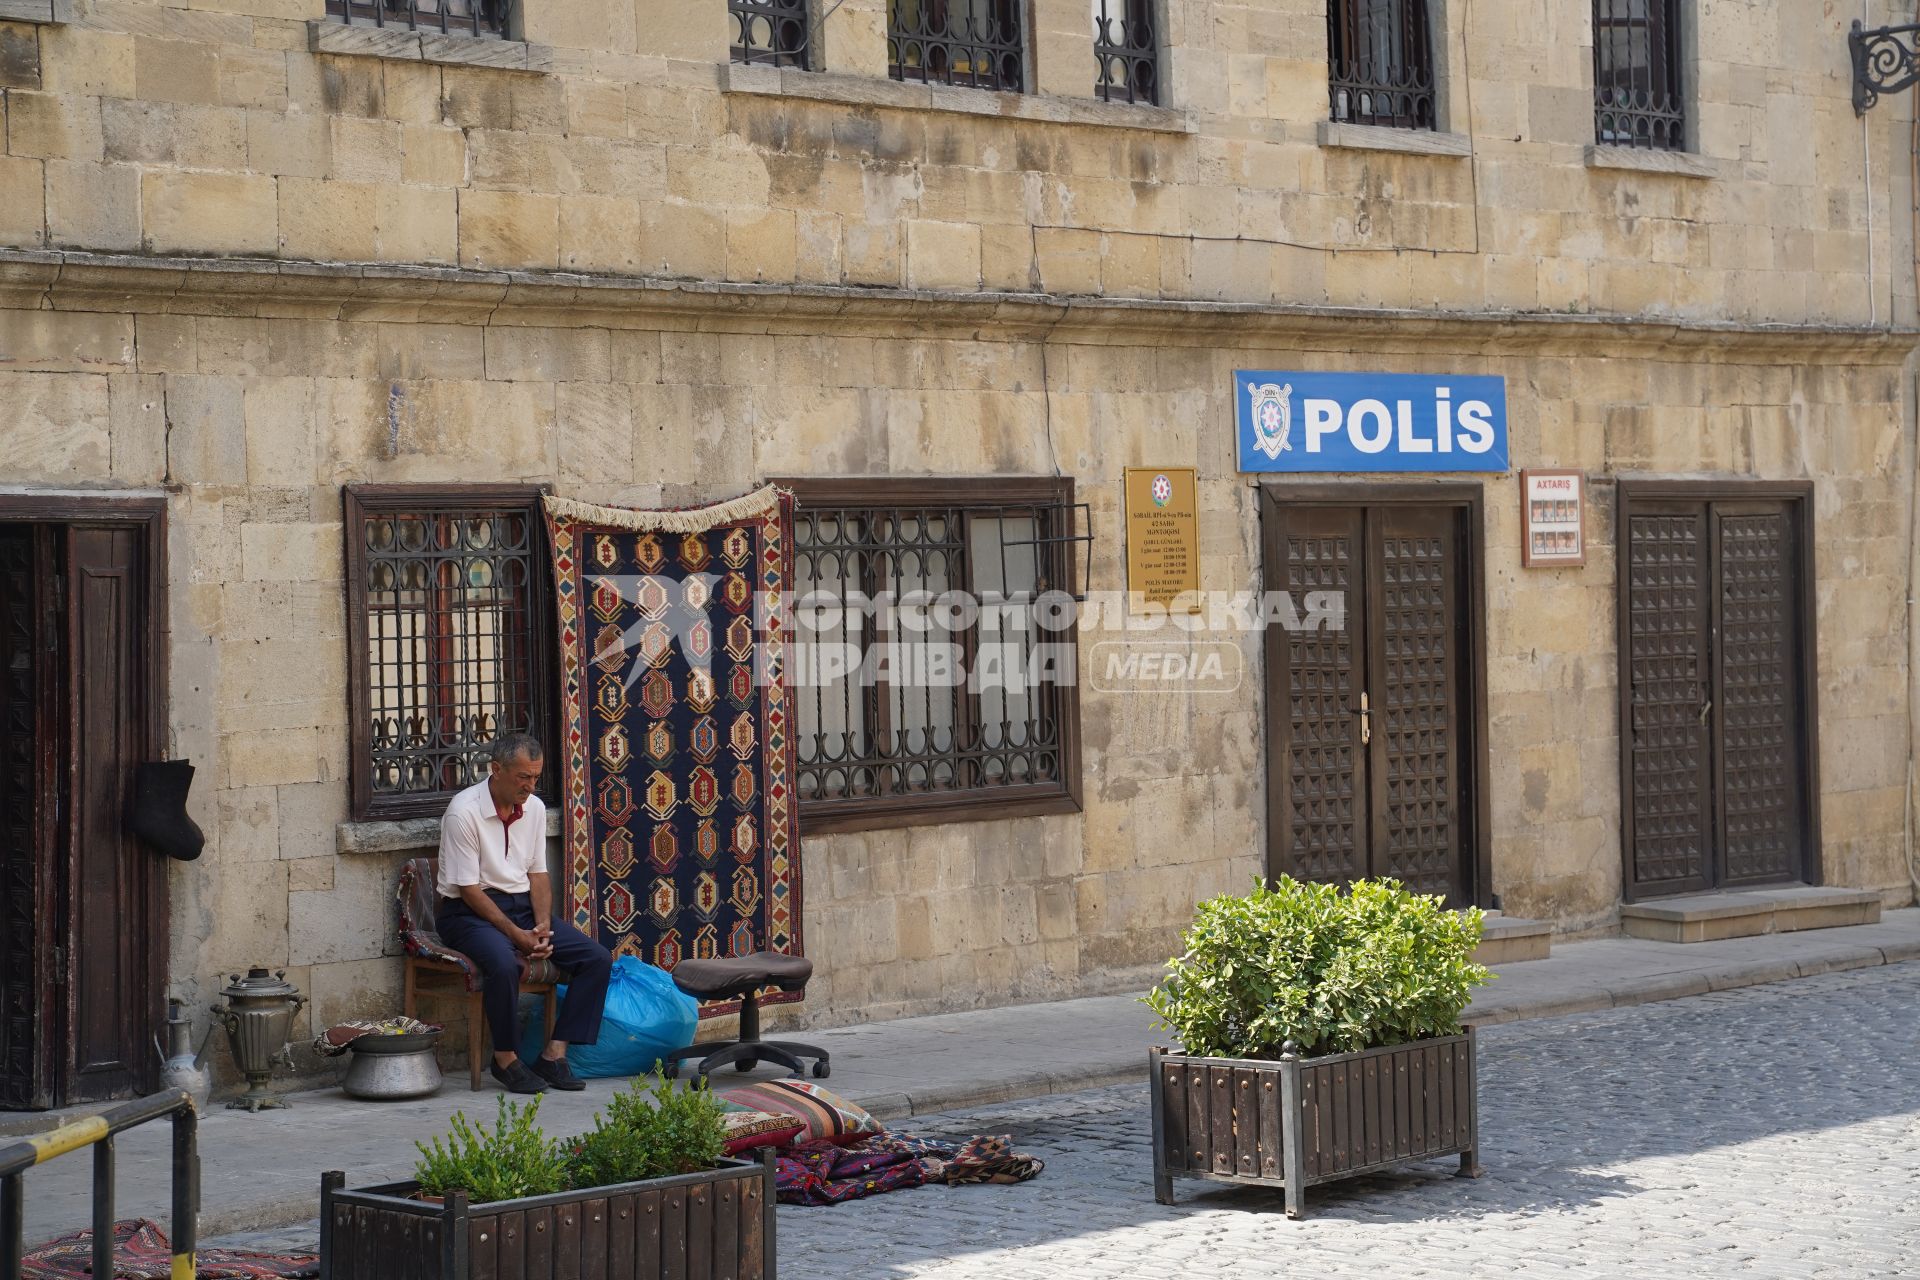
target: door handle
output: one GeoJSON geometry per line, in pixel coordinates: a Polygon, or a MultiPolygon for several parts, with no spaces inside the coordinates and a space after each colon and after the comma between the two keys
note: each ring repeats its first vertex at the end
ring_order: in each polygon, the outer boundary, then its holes
{"type": "Polygon", "coordinates": [[[1358,708],[1348,708],[1350,714],[1357,715],[1360,719],[1361,741],[1364,746],[1370,742],[1370,713],[1367,693],[1360,693],[1360,704],[1358,708]]]}
{"type": "Polygon", "coordinates": [[[1706,724],[1708,716],[1713,704],[1711,699],[1707,699],[1700,708],[1699,716],[1699,720],[1702,725],[1706,724]]]}

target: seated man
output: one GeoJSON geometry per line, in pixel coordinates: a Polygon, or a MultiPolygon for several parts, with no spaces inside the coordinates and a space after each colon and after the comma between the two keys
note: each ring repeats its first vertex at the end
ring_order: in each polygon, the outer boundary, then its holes
{"type": "Polygon", "coordinates": [[[483,1002],[494,1048],[493,1076],[514,1093],[541,1093],[549,1085],[566,1090],[584,1089],[565,1058],[569,1043],[592,1044],[597,1040],[613,961],[606,949],[552,914],[553,898],[547,867],[545,805],[534,793],[544,765],[541,744],[529,735],[514,732],[493,743],[489,778],[455,795],[443,819],[438,862],[438,929],[445,943],[472,958],[484,977],[483,1002]],[[553,1028],[553,1038],[530,1069],[517,1055],[516,1017],[522,957],[552,960],[567,976],[567,994],[553,1028]]]}

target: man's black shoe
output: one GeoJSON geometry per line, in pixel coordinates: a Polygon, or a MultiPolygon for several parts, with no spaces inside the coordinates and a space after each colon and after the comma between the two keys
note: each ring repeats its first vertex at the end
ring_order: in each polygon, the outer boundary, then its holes
{"type": "Polygon", "coordinates": [[[577,1091],[586,1089],[584,1083],[573,1072],[568,1061],[565,1057],[556,1060],[539,1057],[533,1062],[532,1071],[552,1087],[566,1091],[577,1091]]]}
{"type": "Polygon", "coordinates": [[[546,1090],[547,1084],[517,1057],[504,1067],[496,1063],[491,1068],[491,1073],[508,1091],[519,1094],[539,1094],[546,1090]]]}

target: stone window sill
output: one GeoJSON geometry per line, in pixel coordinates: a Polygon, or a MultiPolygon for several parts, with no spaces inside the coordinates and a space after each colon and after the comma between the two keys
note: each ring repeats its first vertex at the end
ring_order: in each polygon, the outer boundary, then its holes
{"type": "Polygon", "coordinates": [[[516,41],[382,27],[350,25],[334,20],[309,20],[308,25],[308,47],[312,52],[462,66],[479,66],[511,71],[544,73],[552,70],[553,50],[548,46],[516,41]]]}
{"type": "Polygon", "coordinates": [[[1318,143],[1325,147],[1466,158],[1472,154],[1472,139],[1466,134],[1322,121],[1318,124],[1318,143]]]}
{"type": "Polygon", "coordinates": [[[49,24],[70,23],[73,18],[74,0],[0,0],[0,21],[49,24]]]}
{"type": "Polygon", "coordinates": [[[1713,179],[1723,176],[1721,161],[1693,153],[1654,150],[1612,145],[1589,144],[1585,149],[1585,163],[1588,168],[1608,169],[1662,174],[1694,178],[1713,179]]]}
{"type": "Polygon", "coordinates": [[[877,106],[1054,123],[1097,126],[1153,132],[1191,134],[1197,129],[1188,111],[1139,104],[911,84],[882,78],[761,66],[729,64],[723,69],[722,84],[724,91],[861,106],[877,106]]]}
{"type": "MultiPolygon", "coordinates": [[[[437,816],[398,820],[346,822],[336,826],[336,853],[341,854],[371,854],[405,852],[425,852],[438,850],[441,821],[437,816]]],[[[552,839],[560,834],[560,812],[550,806],[547,811],[547,836],[552,839]]]]}

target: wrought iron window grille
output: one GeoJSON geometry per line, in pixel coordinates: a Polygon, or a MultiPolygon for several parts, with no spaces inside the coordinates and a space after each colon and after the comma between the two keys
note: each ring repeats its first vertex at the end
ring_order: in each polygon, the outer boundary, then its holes
{"type": "Polygon", "coordinates": [[[1049,614],[1044,596],[1057,591],[1073,594],[1090,552],[1086,505],[1070,502],[1070,482],[1023,482],[1010,494],[983,482],[959,482],[942,497],[923,481],[889,496],[890,481],[795,483],[801,500],[795,519],[798,636],[794,682],[798,709],[797,782],[805,830],[859,829],[960,816],[969,808],[996,813],[1063,811],[1078,805],[1077,685],[1072,681],[980,679],[983,670],[1036,672],[1047,657],[1044,645],[1076,649],[1071,619],[1049,614]],[[974,601],[978,612],[935,605],[916,614],[914,601],[974,601]]]}
{"type": "Polygon", "coordinates": [[[1153,16],[1154,0],[1093,0],[1094,49],[1097,65],[1095,93],[1102,100],[1155,104],[1159,103],[1159,46],[1153,16]]]}
{"type": "Polygon", "coordinates": [[[397,28],[490,38],[506,38],[509,34],[512,0],[326,0],[325,13],[345,24],[397,28]]]}
{"type": "Polygon", "coordinates": [[[810,39],[810,0],[727,0],[732,33],[730,49],[731,61],[740,64],[808,68],[809,60],[807,52],[810,39]]]}
{"type": "Polygon", "coordinates": [[[888,0],[888,75],[898,80],[1020,92],[1025,90],[1024,17],[1021,0],[888,0]]]}
{"type": "Polygon", "coordinates": [[[1678,0],[1594,0],[1595,138],[1599,144],[1658,150],[1683,151],[1686,145],[1683,96],[1681,80],[1678,0]]]}
{"type": "Polygon", "coordinates": [[[504,732],[530,732],[544,739],[550,722],[549,598],[544,531],[537,490],[415,486],[349,486],[346,503],[354,812],[359,819],[439,812],[451,794],[486,777],[488,748],[504,732]]]}
{"type": "Polygon", "coordinates": [[[1432,35],[1427,0],[1328,0],[1329,89],[1331,118],[1334,122],[1430,130],[1438,128],[1432,35]]]}
{"type": "Polygon", "coordinates": [[[1865,29],[1859,20],[1851,24],[1848,41],[1853,73],[1852,102],[1856,115],[1862,115],[1876,104],[1882,95],[1900,92],[1920,81],[1920,25],[1911,24],[1865,29]]]}

